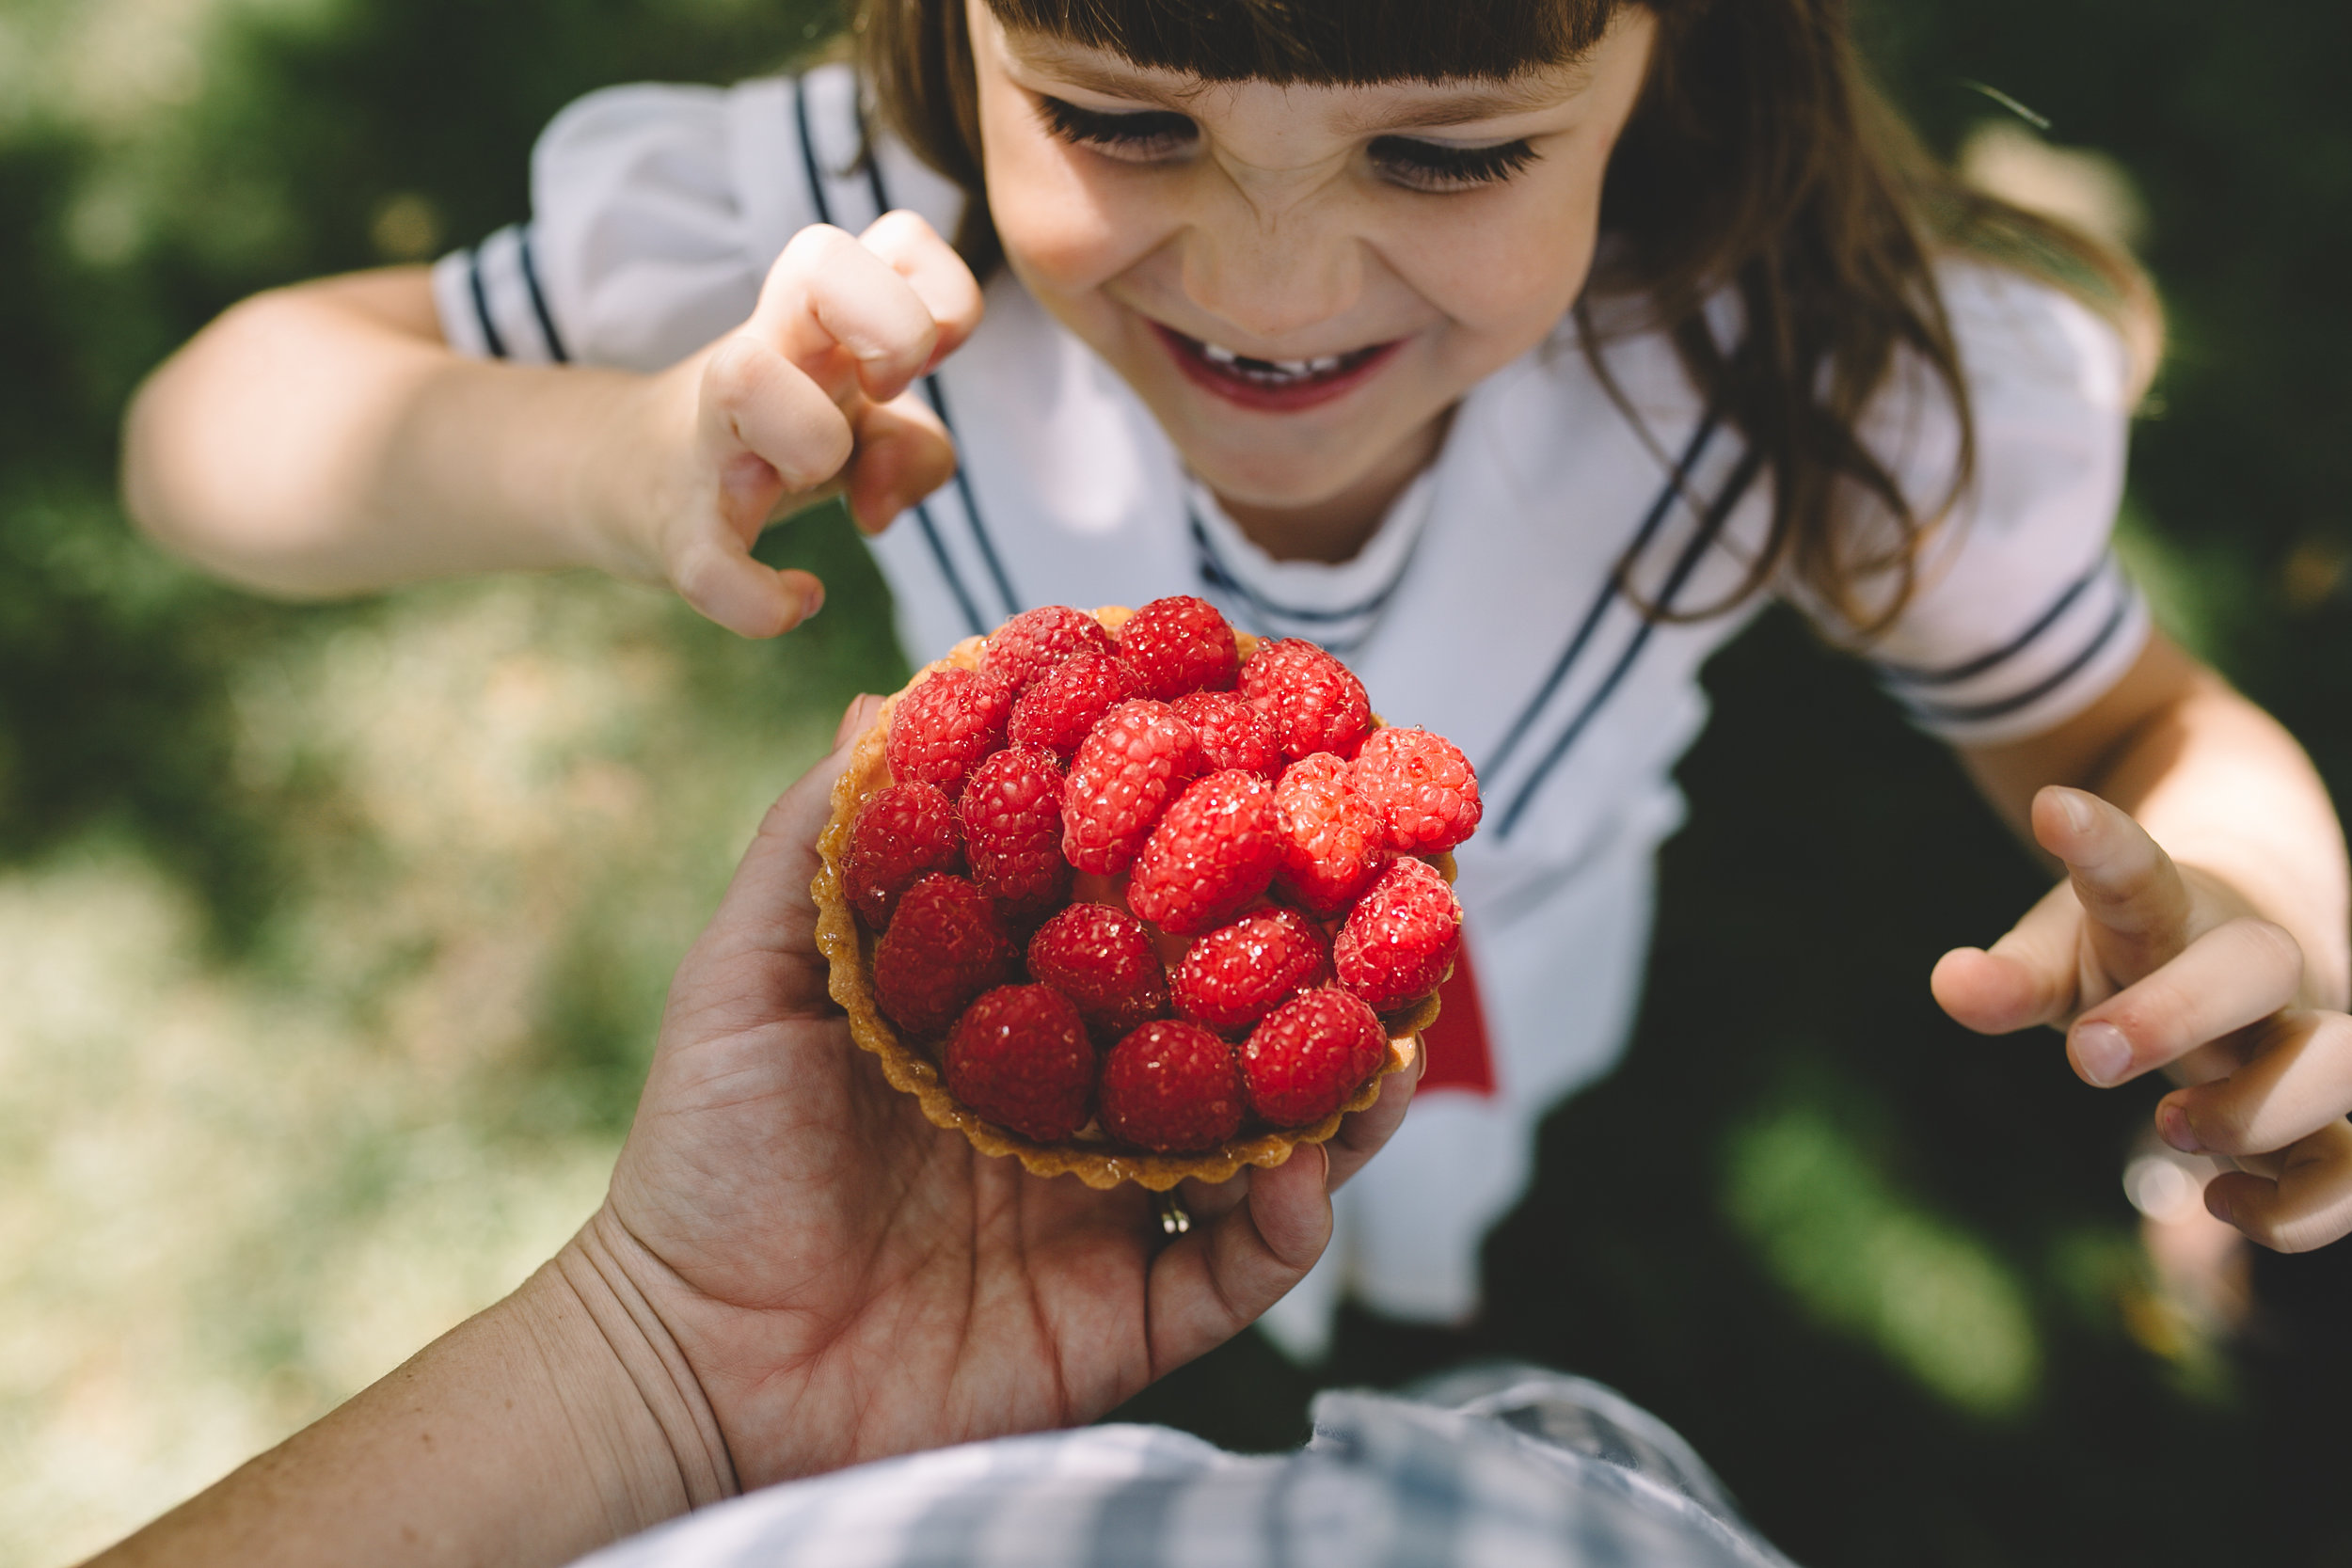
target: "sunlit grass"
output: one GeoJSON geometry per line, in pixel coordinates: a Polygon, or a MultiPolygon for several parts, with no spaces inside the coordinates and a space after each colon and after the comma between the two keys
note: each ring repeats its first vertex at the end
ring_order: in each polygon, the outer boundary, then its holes
{"type": "Polygon", "coordinates": [[[1760,1117],[1736,1132],[1727,1148],[1724,1206],[1775,1280],[1820,1323],[1867,1342],[1934,1395],[1972,1414],[1996,1418],[2020,1412],[2032,1401],[2039,1381],[2042,1354],[2024,1288],[2013,1270],[1982,1243],[1905,1194],[1827,1108],[1799,1101],[1760,1117]]]}
{"type": "Polygon", "coordinates": [[[134,847],[101,832],[0,879],[0,1067],[9,1085],[0,1120],[0,1560],[59,1562],[140,1522],[329,1406],[516,1283],[589,1213],[626,1123],[667,978],[767,801],[829,739],[834,692],[792,686],[793,652],[733,642],[660,595],[579,579],[429,591],[375,610],[320,618],[243,667],[234,690],[237,783],[256,800],[280,801],[289,881],[248,953],[224,959],[188,893],[134,847]]]}

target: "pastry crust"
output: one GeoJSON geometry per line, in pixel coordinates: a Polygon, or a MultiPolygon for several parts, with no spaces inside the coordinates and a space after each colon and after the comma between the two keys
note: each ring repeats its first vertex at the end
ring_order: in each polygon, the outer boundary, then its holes
{"type": "MultiPolygon", "coordinates": [[[[1381,1017],[1391,1037],[1388,1061],[1341,1109],[1311,1126],[1242,1136],[1212,1150],[1169,1155],[1122,1148],[1091,1127],[1067,1142],[1041,1144],[991,1122],[954,1101],[939,1068],[918,1043],[903,1038],[879,1009],[872,989],[872,937],[858,922],[846,895],[841,870],[852,824],[867,800],[892,783],[883,743],[898,699],[936,670],[951,665],[977,670],[985,640],[971,637],[916,673],[909,687],[886,700],[876,721],[858,739],[833,793],[830,819],[819,842],[821,866],[811,887],[818,911],[817,941],[829,963],[829,992],[849,1015],[853,1039],[876,1057],[893,1087],[915,1097],[932,1124],[961,1132],[983,1154],[1014,1157],[1037,1176],[1074,1175],[1090,1187],[1105,1189],[1129,1181],[1161,1192],[1188,1178],[1215,1183],[1229,1180],[1246,1165],[1279,1166],[1300,1143],[1323,1143],[1336,1133],[1343,1114],[1367,1108],[1378,1099],[1383,1077],[1410,1067],[1420,1047],[1419,1037],[1438,1016],[1438,1001],[1435,991],[1412,1006],[1381,1017]]],[[[1106,607],[1093,612],[1106,629],[1116,630],[1133,612],[1122,607],[1106,607]]],[[[1450,884],[1455,873],[1451,854],[1432,858],[1450,884]]],[[[1244,659],[1253,653],[1257,639],[1237,631],[1244,659]]]]}

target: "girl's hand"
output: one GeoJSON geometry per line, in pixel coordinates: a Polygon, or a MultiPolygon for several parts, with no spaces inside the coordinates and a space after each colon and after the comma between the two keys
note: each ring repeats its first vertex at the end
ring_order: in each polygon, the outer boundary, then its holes
{"type": "Polygon", "coordinates": [[[2037,842],[2065,863],[2070,875],[1988,951],[1963,947],[1945,955],[1931,978],[1935,998],[1962,1024],[1991,1035],[2044,1023],[2064,1028],[2074,1070],[2094,1086],[2117,1086],[2159,1067],[2183,1085],[2157,1105],[2157,1132],[2175,1148],[2227,1157],[2238,1166],[2207,1185],[2206,1207],[2255,1241],[2280,1251],[2310,1250],[2352,1232],[2352,1016],[2310,1006],[2301,950],[2287,930],[2260,917],[2223,881],[2179,865],[2125,813],[2084,791],[2050,786],[2034,799],[2031,822],[2037,842]]]}
{"type": "Polygon", "coordinates": [[[822,605],[822,586],[805,571],[772,571],[752,559],[750,548],[769,523],[842,490],[860,527],[874,533],[952,475],[956,456],[946,433],[913,385],[962,343],[977,325],[983,305],[977,284],[960,258],[917,214],[887,213],[858,237],[821,224],[797,233],[771,269],[751,320],[714,345],[649,382],[628,416],[632,429],[655,431],[656,453],[625,437],[586,468],[583,509],[602,518],[609,565],[621,575],[668,582],[704,615],[747,637],[769,637],[789,630],[822,605]]]}
{"type": "MultiPolygon", "coordinates": [[[[891,1088],[828,997],[809,889],[839,752],[774,806],[715,918],[678,970],[648,1084],[604,1208],[566,1253],[629,1285],[645,1323],[701,1389],[743,1487],[911,1449],[1089,1420],[1240,1330],[1305,1275],[1330,1234],[1328,1193],[1388,1138],[1411,1095],[1404,1074],[1325,1148],[1302,1147],[1287,1164],[1185,1193],[1196,1222],[1185,1237],[1164,1240],[1148,1193],[1037,1178],[929,1123],[914,1099],[891,1088]]],[[[873,715],[866,698],[843,721],[847,738],[873,715]]]]}

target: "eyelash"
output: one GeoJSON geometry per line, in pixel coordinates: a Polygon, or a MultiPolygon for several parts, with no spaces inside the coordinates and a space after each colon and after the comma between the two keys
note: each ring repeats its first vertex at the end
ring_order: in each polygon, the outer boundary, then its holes
{"type": "MultiPolygon", "coordinates": [[[[1372,161],[1395,183],[1425,194],[1459,191],[1509,180],[1540,157],[1525,139],[1475,148],[1459,148],[1406,137],[1385,136],[1375,139],[1368,150],[1372,161]]],[[[1039,95],[1040,111],[1051,135],[1067,142],[1092,147],[1127,159],[1145,163],[1181,150],[1198,138],[1197,129],[1186,117],[1168,111],[1112,113],[1089,110],[1048,95],[1039,95]]]]}
{"type": "Polygon", "coordinates": [[[1525,138],[1484,147],[1463,148],[1403,137],[1384,136],[1373,141],[1368,153],[1391,180],[1413,190],[1437,193],[1464,190],[1509,180],[1536,161],[1539,155],[1525,138]]]}
{"type": "Polygon", "coordinates": [[[1051,134],[1067,142],[1104,149],[1141,162],[1175,151],[1197,139],[1197,130],[1187,117],[1168,111],[1113,113],[1089,110],[1051,96],[1040,95],[1041,111],[1051,134]]]}

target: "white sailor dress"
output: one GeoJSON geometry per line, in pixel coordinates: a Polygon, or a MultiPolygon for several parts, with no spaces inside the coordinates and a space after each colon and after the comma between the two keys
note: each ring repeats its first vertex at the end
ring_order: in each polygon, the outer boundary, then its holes
{"type": "MultiPolygon", "coordinates": [[[[1648,938],[1656,849],[1683,815],[1670,771],[1707,717],[1697,673],[1755,606],[1683,622],[1645,612],[1722,604],[1741,580],[1769,523],[1769,480],[1734,428],[1709,412],[1662,334],[1627,331],[1600,344],[1624,404],[1596,377],[1573,320],[1466,395],[1437,460],[1408,487],[1356,558],[1338,564],[1271,560],[1223,515],[1125,384],[1002,271],[986,282],[986,317],[969,342],[922,385],[961,453],[955,479],[873,541],[908,657],[919,662],[1025,609],[1201,594],[1249,631],[1320,641],[1359,672],[1387,721],[1444,732],[1477,766],[1486,807],[1481,832],[1458,852],[1467,948],[1429,1041],[1430,1069],[1406,1127],[1337,1198],[1338,1228],[1327,1258],[1266,1323],[1287,1348],[1314,1354],[1342,1294],[1400,1319],[1455,1322],[1477,1309],[1479,1242],[1527,1183],[1535,1122],[1562,1097],[1610,1069],[1630,1031],[1648,938]]],[[[562,112],[533,152],[532,217],[437,263],[433,283],[446,339],[463,354],[655,371],[676,361],[747,320],[767,269],[799,228],[820,221],[856,232],[885,210],[911,207],[951,234],[962,195],[892,140],[868,137],[849,67],[732,87],[631,86],[597,92],[562,112]]],[[[2130,667],[2150,633],[2146,609],[2107,547],[2124,474],[2129,392],[2116,335],[2058,291],[1980,264],[1949,262],[1940,272],[1978,421],[1976,477],[1929,550],[1916,594],[1867,654],[1916,723],[1947,740],[1977,745],[2031,736],[2087,707],[2130,667]]],[[[1875,405],[1865,436],[1922,506],[1942,499],[1957,448],[1956,425],[1917,366],[1906,366],[1875,405]]],[[[1790,590],[1836,639],[1851,634],[1790,590]]]]}

